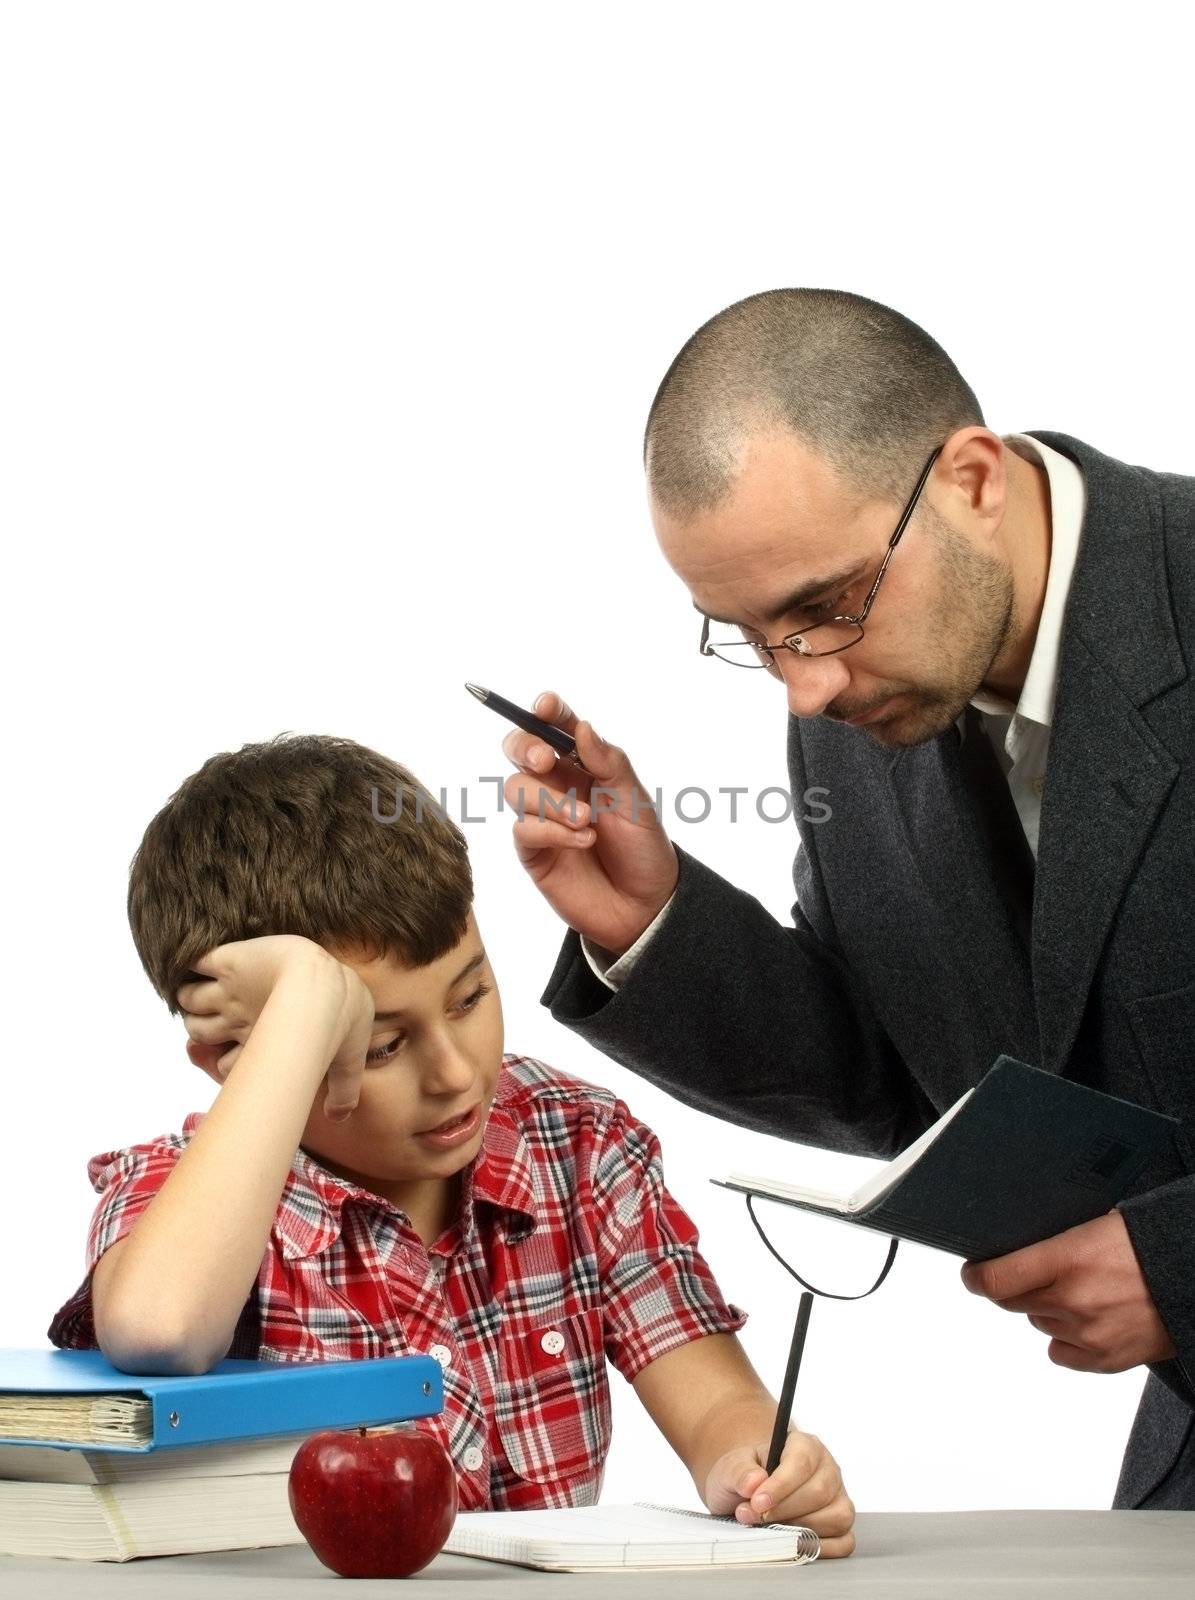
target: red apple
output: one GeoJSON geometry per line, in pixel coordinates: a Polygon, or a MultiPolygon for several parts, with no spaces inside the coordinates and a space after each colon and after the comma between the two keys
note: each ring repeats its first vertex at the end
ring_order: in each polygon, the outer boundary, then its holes
{"type": "Polygon", "coordinates": [[[423,1568],[442,1548],[454,1523],[458,1505],[456,1474],[450,1456],[436,1439],[412,1427],[362,1428],[315,1433],[299,1447],[290,1467],[288,1495],[295,1521],[319,1560],[344,1577],[405,1577],[423,1568]]]}

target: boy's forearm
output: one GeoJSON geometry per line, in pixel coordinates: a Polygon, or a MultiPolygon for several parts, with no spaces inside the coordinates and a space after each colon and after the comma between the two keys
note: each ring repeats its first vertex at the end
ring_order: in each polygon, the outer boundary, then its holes
{"type": "Polygon", "coordinates": [[[704,1496],[710,1469],[733,1446],[769,1440],[775,1422],[776,1404],[753,1368],[737,1339],[732,1334],[716,1334],[693,1340],[650,1363],[633,1382],[637,1393],[655,1422],[692,1475],[699,1493],[704,1496]]]}
{"type": "Polygon", "coordinates": [[[681,1455],[699,1493],[704,1498],[711,1467],[728,1451],[738,1446],[769,1440],[775,1424],[777,1402],[761,1387],[757,1392],[745,1392],[741,1396],[724,1399],[710,1408],[695,1431],[691,1442],[681,1455]]]}
{"type": "Polygon", "coordinates": [[[319,968],[295,968],[280,976],[230,1075],[171,1174],[125,1240],[95,1318],[100,1345],[118,1365],[146,1363],[171,1371],[204,1371],[225,1354],[239,1316],[255,1282],[282,1190],[318,1089],[336,1047],[336,1014],[330,995],[324,1005],[319,968]]]}

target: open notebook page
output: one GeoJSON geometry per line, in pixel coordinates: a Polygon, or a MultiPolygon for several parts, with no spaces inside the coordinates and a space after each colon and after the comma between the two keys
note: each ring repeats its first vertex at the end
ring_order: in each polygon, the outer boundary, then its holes
{"type": "Polygon", "coordinates": [[[445,1547],[446,1551],[551,1570],[573,1571],[607,1567],[640,1568],[806,1562],[816,1558],[820,1544],[811,1530],[792,1526],[748,1527],[734,1521],[683,1510],[639,1504],[598,1506],[534,1511],[470,1512],[459,1514],[445,1547]]]}
{"type": "Polygon", "coordinates": [[[876,1173],[850,1194],[844,1195],[757,1177],[733,1173],[724,1181],[736,1187],[797,1200],[828,1210],[849,1214],[862,1210],[884,1194],[909,1170],[972,1096],[974,1090],[968,1090],[937,1122],[896,1158],[880,1167],[876,1173]]]}

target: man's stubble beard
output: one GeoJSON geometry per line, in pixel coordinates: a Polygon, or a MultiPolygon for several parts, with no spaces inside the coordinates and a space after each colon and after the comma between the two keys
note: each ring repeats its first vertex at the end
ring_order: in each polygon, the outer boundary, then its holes
{"type": "Polygon", "coordinates": [[[890,749],[920,745],[940,735],[956,723],[1016,631],[1017,617],[1011,569],[999,556],[982,553],[929,505],[924,505],[918,520],[937,552],[939,579],[932,618],[926,617],[929,638],[937,638],[947,647],[935,665],[935,683],[916,685],[905,693],[910,701],[890,720],[859,728],[890,749]]]}

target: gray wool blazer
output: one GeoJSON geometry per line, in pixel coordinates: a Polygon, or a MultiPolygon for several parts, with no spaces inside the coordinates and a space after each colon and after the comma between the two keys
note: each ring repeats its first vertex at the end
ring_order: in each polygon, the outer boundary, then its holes
{"type": "Polygon", "coordinates": [[[793,795],[817,785],[829,790],[830,820],[799,823],[794,927],[780,926],[757,902],[685,853],[674,904],[624,987],[615,995],[592,975],[575,934],[568,935],[543,999],[556,1017],[615,1059],[689,1104],[749,1127],[842,1151],[889,1159],[916,1138],[1004,1053],[1183,1119],[1174,1147],[1120,1206],[1148,1283],[1179,1356],[1152,1368],[1129,1440],[1115,1505],[1195,1509],[1195,756],[1189,662],[1195,650],[1195,480],[1122,464],[1063,434],[1037,435],[1080,465],[1088,504],[1065,618],[1033,896],[1031,940],[1018,928],[961,764],[955,733],[895,753],[828,719],[790,719],[788,760],[793,795]]]}

